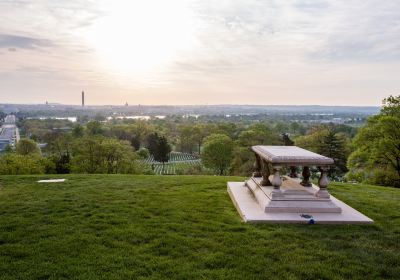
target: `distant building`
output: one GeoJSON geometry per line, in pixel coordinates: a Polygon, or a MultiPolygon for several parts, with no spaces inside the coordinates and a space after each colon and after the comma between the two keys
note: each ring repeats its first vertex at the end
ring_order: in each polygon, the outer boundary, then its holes
{"type": "Polygon", "coordinates": [[[81,95],[82,101],[82,107],[86,106],[85,105],[85,94],[83,90],[82,93],[82,97],[81,95]]]}

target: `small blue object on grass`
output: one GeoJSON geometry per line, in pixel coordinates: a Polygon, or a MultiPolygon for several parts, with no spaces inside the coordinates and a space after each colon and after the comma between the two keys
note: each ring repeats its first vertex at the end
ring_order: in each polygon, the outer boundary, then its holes
{"type": "Polygon", "coordinates": [[[308,219],[308,224],[315,224],[315,220],[314,220],[312,215],[306,214],[301,214],[300,216],[303,218],[308,219]]]}

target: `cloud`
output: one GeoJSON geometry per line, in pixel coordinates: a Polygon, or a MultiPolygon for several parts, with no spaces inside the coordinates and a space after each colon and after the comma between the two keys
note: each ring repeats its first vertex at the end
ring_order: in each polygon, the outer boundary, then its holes
{"type": "Polygon", "coordinates": [[[53,43],[49,40],[35,38],[23,36],[4,34],[0,34],[0,48],[7,48],[10,52],[14,51],[19,48],[22,49],[36,49],[42,47],[48,47],[53,45],[53,43]]]}
{"type": "MultiPolygon", "coordinates": [[[[237,92],[231,102],[241,102],[248,97],[261,102],[285,102],[276,97],[269,99],[268,92],[273,92],[276,96],[298,94],[297,100],[320,103],[327,102],[324,93],[331,92],[333,102],[336,95],[341,94],[346,98],[337,102],[349,102],[347,96],[370,94],[365,102],[374,103],[387,93],[398,91],[399,85],[397,74],[400,70],[400,1],[356,0],[293,0],[289,1],[269,0],[175,0],[175,6],[188,5],[188,17],[193,28],[189,28],[194,44],[174,50],[169,62],[160,72],[152,71],[146,79],[135,73],[126,74],[113,69],[97,50],[98,46],[88,39],[88,35],[105,35],[104,29],[93,29],[117,7],[130,6],[119,0],[56,0],[52,1],[0,0],[0,52],[1,56],[0,71],[15,73],[14,87],[20,84],[21,74],[33,80],[40,80],[36,86],[44,87],[54,79],[58,81],[64,79],[66,83],[91,83],[97,87],[108,87],[116,90],[134,92],[147,91],[146,87],[158,84],[153,91],[165,92],[178,93],[189,104],[200,91],[201,99],[209,99],[210,103],[219,102],[216,96],[229,99],[232,92],[237,92]],[[18,52],[22,49],[34,50],[45,48],[42,56],[32,52],[18,52]],[[315,102],[311,95],[320,98],[315,102]],[[51,76],[54,71],[58,77],[51,76]]],[[[153,26],[168,24],[153,16],[152,10],[161,9],[157,4],[146,11],[144,23],[149,24],[148,17],[155,21],[153,26]]],[[[123,36],[134,36],[128,25],[114,30],[123,36]]],[[[174,16],[172,8],[162,12],[168,15],[162,18],[167,21],[174,16]]],[[[149,36],[165,36],[153,28],[149,36]]],[[[146,30],[146,25],[138,23],[139,28],[146,30]]],[[[6,80],[11,83],[12,79],[0,79],[0,84],[6,80]]],[[[114,52],[119,52],[117,44],[114,52]]],[[[128,10],[122,17],[130,14],[128,10]]],[[[123,18],[114,18],[123,22],[123,18]]],[[[166,46],[160,43],[160,49],[166,46]]]]}

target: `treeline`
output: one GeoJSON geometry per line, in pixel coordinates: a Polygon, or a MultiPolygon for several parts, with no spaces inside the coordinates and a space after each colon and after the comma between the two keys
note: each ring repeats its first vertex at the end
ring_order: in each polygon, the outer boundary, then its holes
{"type": "Polygon", "coordinates": [[[315,131],[334,129],[337,134],[346,139],[342,144],[346,145],[354,132],[353,128],[343,125],[316,126],[309,127],[297,122],[286,123],[282,122],[271,123],[269,122],[235,123],[223,121],[217,122],[202,122],[193,118],[186,119],[145,121],[141,120],[127,120],[107,122],[92,120],[85,123],[77,123],[72,126],[70,122],[63,120],[24,120],[20,121],[21,132],[27,139],[20,141],[15,154],[10,151],[3,158],[3,162],[7,162],[8,169],[0,169],[1,174],[13,174],[42,173],[116,173],[151,174],[151,166],[146,165],[143,160],[151,155],[154,160],[164,163],[169,160],[169,154],[171,150],[187,153],[202,159],[203,166],[189,166],[185,168],[180,167],[179,174],[200,174],[239,175],[248,176],[252,171],[254,156],[250,149],[251,145],[282,145],[293,144],[289,138],[308,137],[315,131]],[[35,168],[31,170],[19,167],[17,163],[23,160],[20,155],[27,157],[35,168]],[[21,146],[35,146],[35,142],[43,144],[41,150],[35,149],[28,153],[19,153],[21,146]]]}
{"type": "Polygon", "coordinates": [[[9,150],[0,159],[0,174],[56,173],[117,173],[152,174],[152,169],[142,160],[150,156],[160,162],[168,162],[170,150],[191,154],[202,159],[203,166],[191,167],[186,170],[180,170],[179,174],[200,174],[237,175],[249,176],[253,170],[254,156],[249,147],[255,145],[296,145],[335,159],[335,164],[328,173],[331,178],[339,180],[348,180],[394,186],[399,186],[400,172],[400,97],[390,97],[385,99],[381,112],[377,115],[369,118],[365,126],[359,128],[343,124],[312,124],[296,121],[231,121],[225,118],[205,121],[194,117],[184,117],[144,120],[117,120],[105,121],[100,115],[91,120],[81,120],[76,124],[63,120],[21,120],[18,125],[26,139],[19,142],[16,151],[9,150]],[[41,150],[37,149],[37,143],[47,143],[41,150]]]}

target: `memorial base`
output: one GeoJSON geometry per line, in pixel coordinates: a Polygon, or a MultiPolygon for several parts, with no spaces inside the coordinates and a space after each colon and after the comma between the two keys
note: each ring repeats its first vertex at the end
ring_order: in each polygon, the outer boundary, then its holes
{"type": "Polygon", "coordinates": [[[228,182],[228,192],[236,208],[245,222],[256,223],[306,223],[329,224],[365,224],[374,223],[371,219],[331,195],[330,198],[321,198],[315,195],[319,188],[315,186],[298,188],[296,181],[285,178],[280,191],[280,195],[274,195],[274,191],[273,187],[266,187],[258,185],[260,178],[252,178],[246,182],[228,182]]]}

